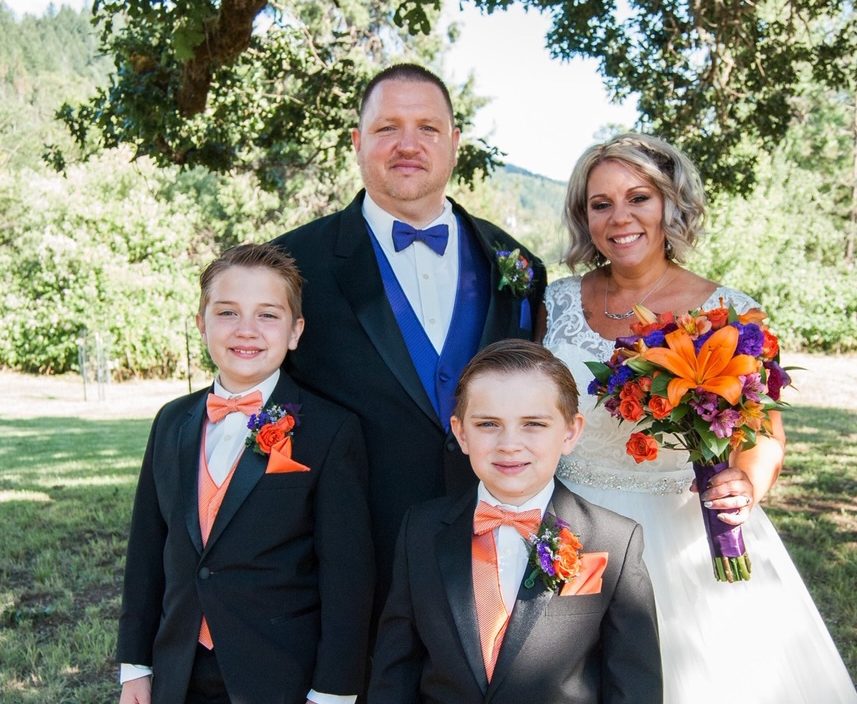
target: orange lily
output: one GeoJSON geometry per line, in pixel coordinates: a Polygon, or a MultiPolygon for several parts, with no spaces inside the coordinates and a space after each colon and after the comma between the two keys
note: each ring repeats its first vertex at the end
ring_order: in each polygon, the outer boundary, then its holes
{"type": "Polygon", "coordinates": [[[698,388],[719,395],[735,406],[740,398],[743,386],[738,376],[754,373],[758,368],[758,361],[751,355],[734,355],[739,337],[738,330],[732,326],[725,326],[710,336],[702,345],[697,356],[691,337],[686,331],[680,328],[666,335],[667,348],[652,348],[645,351],[642,356],[646,360],[667,370],[676,376],[669,383],[667,391],[670,404],[677,407],[685,393],[691,389],[698,388]]]}

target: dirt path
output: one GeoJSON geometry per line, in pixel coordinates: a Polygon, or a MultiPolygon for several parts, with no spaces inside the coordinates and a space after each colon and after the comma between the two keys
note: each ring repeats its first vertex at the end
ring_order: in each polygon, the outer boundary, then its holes
{"type": "MultiPolygon", "coordinates": [[[[179,380],[145,380],[105,385],[104,390],[105,400],[97,401],[97,388],[91,383],[87,388],[88,401],[84,401],[84,388],[78,375],[48,376],[26,375],[0,370],[0,389],[7,403],[0,410],[0,417],[31,417],[44,416],[75,417],[95,419],[122,418],[152,418],[164,402],[188,392],[187,382],[179,380]]],[[[784,399],[795,405],[857,409],[857,355],[829,356],[789,353],[783,355],[783,366],[798,366],[806,369],[791,371],[796,389],[785,389],[784,399]]],[[[200,377],[193,386],[194,390],[205,386],[207,381],[200,377]]]]}

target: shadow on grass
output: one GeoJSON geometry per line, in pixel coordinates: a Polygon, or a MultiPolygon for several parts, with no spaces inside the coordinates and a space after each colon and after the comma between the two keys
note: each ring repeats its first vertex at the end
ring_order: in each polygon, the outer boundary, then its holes
{"type": "Polygon", "coordinates": [[[0,419],[0,653],[0,702],[11,704],[53,701],[109,702],[118,698],[113,655],[125,550],[134,492],[150,424],[149,420],[91,420],[47,417],[26,420],[0,419]]]}
{"type": "Polygon", "coordinates": [[[775,525],[827,624],[853,679],[857,679],[857,600],[853,599],[854,586],[857,582],[857,411],[807,406],[794,406],[783,414],[788,441],[784,471],[765,502],[765,510],[775,525]]]}

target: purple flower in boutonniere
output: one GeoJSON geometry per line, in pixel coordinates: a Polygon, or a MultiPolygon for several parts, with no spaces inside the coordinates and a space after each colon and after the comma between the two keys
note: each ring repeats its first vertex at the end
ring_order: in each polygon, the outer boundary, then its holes
{"type": "Polygon", "coordinates": [[[533,588],[536,580],[539,576],[549,591],[559,591],[565,583],[575,578],[582,568],[580,563],[582,546],[577,535],[571,532],[568,525],[563,521],[547,513],[538,534],[532,536],[528,542],[530,546],[529,565],[533,568],[523,583],[526,588],[533,588]]]}
{"type": "Polygon", "coordinates": [[[529,261],[521,254],[518,248],[510,251],[498,249],[495,251],[498,267],[501,276],[498,286],[498,290],[508,287],[515,297],[524,297],[529,293],[532,287],[534,276],[534,271],[529,261]]]}

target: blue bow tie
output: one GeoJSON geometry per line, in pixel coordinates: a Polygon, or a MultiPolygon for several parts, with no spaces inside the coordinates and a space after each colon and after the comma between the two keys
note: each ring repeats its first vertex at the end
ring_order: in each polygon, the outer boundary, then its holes
{"type": "Polygon", "coordinates": [[[392,234],[395,252],[398,252],[408,247],[416,240],[424,242],[427,246],[439,255],[443,255],[447,246],[449,234],[448,225],[442,224],[436,225],[423,230],[419,230],[404,222],[394,221],[393,225],[392,234]]]}

